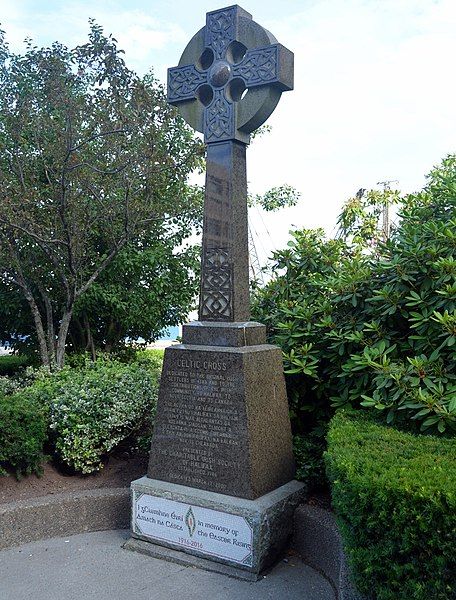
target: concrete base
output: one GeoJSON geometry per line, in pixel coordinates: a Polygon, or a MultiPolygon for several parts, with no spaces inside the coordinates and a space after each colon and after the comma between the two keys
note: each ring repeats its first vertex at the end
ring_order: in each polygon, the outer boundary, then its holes
{"type": "Polygon", "coordinates": [[[207,571],[221,574],[238,579],[248,581],[257,581],[261,576],[255,573],[210,560],[195,556],[176,550],[138,539],[132,537],[124,543],[123,548],[137,552],[141,554],[189,567],[199,568],[207,571]]]}
{"type": "Polygon", "coordinates": [[[292,547],[300,554],[304,562],[324,574],[334,587],[338,600],[368,600],[356,590],[351,581],[349,567],[343,548],[342,540],[338,530],[334,514],[318,507],[306,505],[302,505],[297,508],[294,517],[294,530],[292,547]]]}
{"type": "Polygon", "coordinates": [[[52,495],[17,501],[0,506],[0,550],[14,546],[39,540],[59,536],[67,536],[87,532],[124,528],[128,527],[130,511],[130,501],[128,488],[100,488],[52,495]]]}
{"type": "Polygon", "coordinates": [[[292,533],[294,511],[303,498],[304,488],[302,483],[292,481],[255,500],[239,498],[143,477],[131,484],[133,505],[132,516],[132,537],[125,546],[130,549],[183,564],[217,572],[243,579],[256,580],[262,572],[276,561],[286,547],[292,533]]]}

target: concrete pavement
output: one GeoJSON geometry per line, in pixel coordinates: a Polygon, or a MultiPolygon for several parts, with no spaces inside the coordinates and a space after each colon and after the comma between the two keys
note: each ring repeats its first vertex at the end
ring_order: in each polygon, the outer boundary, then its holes
{"type": "Polygon", "coordinates": [[[217,574],[178,565],[124,550],[120,547],[128,537],[128,531],[118,530],[82,534],[36,542],[0,551],[0,600],[134,600],[173,600],[177,598],[194,600],[335,600],[335,594],[327,580],[296,557],[290,557],[287,562],[281,562],[263,579],[254,583],[241,581],[217,574]]]}

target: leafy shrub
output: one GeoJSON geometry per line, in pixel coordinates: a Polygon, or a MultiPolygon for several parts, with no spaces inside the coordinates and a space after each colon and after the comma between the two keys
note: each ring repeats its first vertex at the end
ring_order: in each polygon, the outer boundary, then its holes
{"type": "Polygon", "coordinates": [[[21,387],[20,381],[16,379],[9,377],[4,376],[0,376],[0,398],[14,393],[20,389],[21,387]]]}
{"type": "Polygon", "coordinates": [[[41,465],[44,459],[43,448],[47,435],[47,423],[46,412],[40,404],[35,401],[24,398],[20,393],[8,397],[0,395],[0,475],[6,475],[6,469],[15,471],[17,477],[34,472],[40,475],[41,471],[41,465]]]}
{"type": "Polygon", "coordinates": [[[157,372],[134,363],[129,365],[107,360],[100,360],[94,363],[87,362],[84,368],[77,369],[65,368],[58,372],[41,378],[23,392],[27,396],[44,405],[49,407],[51,440],[60,461],[77,472],[87,474],[102,468],[104,457],[120,444],[141,434],[150,429],[155,409],[157,381],[157,372]]]}
{"type": "Polygon", "coordinates": [[[14,375],[19,371],[23,369],[28,363],[28,359],[24,356],[12,355],[0,355],[0,376],[10,376],[14,375]]]}
{"type": "Polygon", "coordinates": [[[304,435],[295,435],[293,438],[293,447],[296,464],[296,479],[305,482],[309,491],[325,487],[327,484],[323,454],[326,448],[324,437],[315,432],[311,432],[304,435]]]}
{"type": "Polygon", "coordinates": [[[332,407],[347,405],[369,407],[383,414],[388,423],[403,424],[438,434],[456,429],[456,155],[449,157],[429,175],[427,185],[423,191],[403,199],[399,224],[388,242],[369,248],[373,240],[365,238],[363,245],[359,241],[366,229],[354,228],[355,235],[335,240],[326,240],[322,231],[295,231],[287,249],[276,253],[273,268],[274,278],[256,297],[254,317],[267,324],[270,340],[283,348],[291,412],[295,431],[305,431],[328,420],[332,407]]]}
{"type": "Polygon", "coordinates": [[[135,363],[142,365],[146,368],[151,369],[156,372],[161,372],[164,356],[164,349],[147,349],[145,350],[137,351],[135,358],[135,363]]]}
{"type": "Polygon", "coordinates": [[[375,421],[365,412],[350,413],[340,410],[330,424],[326,457],[327,473],[331,484],[333,506],[338,516],[342,537],[352,566],[355,583],[361,592],[374,595],[377,600],[448,600],[456,598],[453,575],[456,571],[456,474],[455,445],[453,440],[398,431],[375,421]]]}

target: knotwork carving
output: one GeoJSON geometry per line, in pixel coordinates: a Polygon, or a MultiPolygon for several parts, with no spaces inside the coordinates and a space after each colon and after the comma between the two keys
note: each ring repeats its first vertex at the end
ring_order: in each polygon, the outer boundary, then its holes
{"type": "Polygon", "coordinates": [[[169,69],[168,74],[168,101],[181,101],[187,99],[194,99],[198,87],[206,82],[207,78],[207,74],[198,70],[193,65],[189,65],[182,68],[169,69]]]}
{"type": "Polygon", "coordinates": [[[225,321],[231,319],[233,309],[232,302],[232,266],[229,259],[229,251],[225,248],[206,248],[203,255],[200,303],[200,314],[202,319],[210,321],[225,321]]]}
{"type": "Polygon", "coordinates": [[[206,121],[205,125],[206,135],[206,142],[212,142],[231,137],[233,134],[233,124],[232,105],[225,97],[222,90],[217,90],[214,94],[214,98],[212,102],[206,110],[206,121]]]}
{"type": "Polygon", "coordinates": [[[208,14],[206,25],[206,46],[212,48],[216,59],[219,59],[225,56],[226,50],[231,41],[234,39],[235,21],[235,6],[229,10],[224,10],[208,14]]]}
{"type": "Polygon", "coordinates": [[[169,69],[168,82],[168,102],[180,107],[182,115],[192,127],[204,133],[206,143],[217,142],[234,139],[245,143],[249,143],[249,134],[261,125],[273,111],[283,91],[293,89],[293,54],[275,41],[271,34],[252,21],[251,15],[237,5],[208,13],[205,27],[191,40],[182,56],[179,67],[169,69]],[[244,99],[242,86],[252,92],[244,99]]]}
{"type": "Polygon", "coordinates": [[[244,81],[246,87],[270,83],[277,80],[277,70],[278,46],[271,46],[263,48],[248,51],[242,62],[238,65],[234,66],[233,71],[233,76],[241,77],[244,81]]]}

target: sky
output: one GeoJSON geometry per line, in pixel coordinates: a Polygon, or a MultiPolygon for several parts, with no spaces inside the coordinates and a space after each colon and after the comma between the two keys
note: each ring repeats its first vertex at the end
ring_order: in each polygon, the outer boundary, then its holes
{"type": "MultiPolygon", "coordinates": [[[[379,181],[399,180],[397,187],[406,193],[420,189],[425,183],[425,174],[447,154],[456,151],[456,84],[454,61],[456,54],[456,0],[242,0],[241,6],[295,54],[295,89],[282,95],[281,101],[268,122],[272,131],[254,142],[247,151],[249,190],[253,193],[263,193],[272,187],[288,183],[301,193],[300,205],[271,215],[252,208],[250,222],[261,264],[273,251],[285,246],[291,229],[298,227],[323,227],[329,235],[334,233],[338,214],[344,201],[361,188],[374,188],[379,181]]],[[[21,52],[26,36],[42,47],[57,40],[71,47],[86,41],[89,18],[93,18],[117,39],[125,53],[126,63],[140,74],[152,69],[158,78],[165,82],[167,68],[176,65],[187,42],[205,23],[205,12],[224,7],[222,2],[191,0],[78,0],[0,0],[0,23],[13,50],[21,52]]]]}

